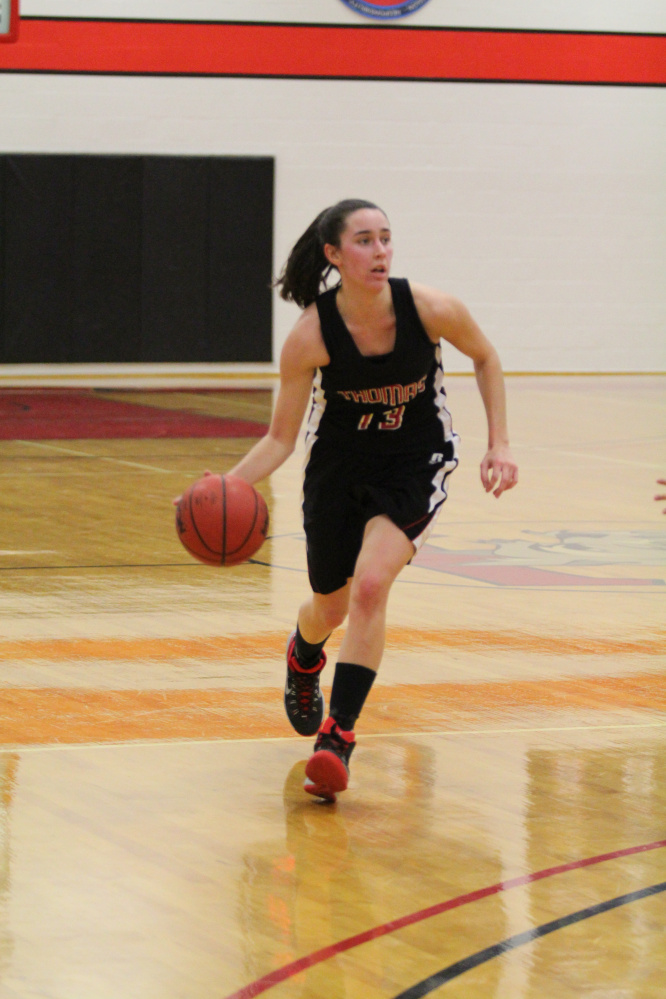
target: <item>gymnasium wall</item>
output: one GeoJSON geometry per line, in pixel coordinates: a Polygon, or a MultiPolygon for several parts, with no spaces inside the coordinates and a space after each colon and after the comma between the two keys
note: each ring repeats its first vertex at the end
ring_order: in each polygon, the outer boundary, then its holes
{"type": "MultiPolygon", "coordinates": [[[[337,0],[97,0],[23,0],[19,44],[0,46],[0,152],[275,157],[274,269],[278,269],[291,245],[318,210],[344,196],[363,196],[379,202],[392,220],[396,249],[394,271],[461,296],[499,349],[507,371],[664,371],[666,363],[666,3],[655,0],[431,0],[407,18],[369,20],[337,0]]],[[[273,314],[274,358],[298,312],[276,299],[273,314]]],[[[469,371],[468,361],[450,350],[445,361],[450,371],[469,371]]]]}

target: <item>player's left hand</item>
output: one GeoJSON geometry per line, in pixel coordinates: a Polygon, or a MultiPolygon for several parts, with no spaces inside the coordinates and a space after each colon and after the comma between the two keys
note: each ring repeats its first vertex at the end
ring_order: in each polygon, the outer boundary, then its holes
{"type": "Polygon", "coordinates": [[[480,470],[482,483],[486,492],[493,492],[494,497],[499,497],[503,492],[514,487],[518,482],[518,467],[508,446],[502,444],[489,449],[481,463],[480,470]]]}

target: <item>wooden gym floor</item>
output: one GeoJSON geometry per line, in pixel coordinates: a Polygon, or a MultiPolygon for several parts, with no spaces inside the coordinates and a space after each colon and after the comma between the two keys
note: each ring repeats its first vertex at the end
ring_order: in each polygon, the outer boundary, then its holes
{"type": "Polygon", "coordinates": [[[271,511],[271,537],[254,564],[223,571],[197,564],[179,547],[170,499],[208,467],[224,472],[253,442],[233,429],[268,422],[272,391],[91,393],[105,425],[86,423],[85,404],[61,439],[52,398],[37,438],[31,401],[1,393],[24,421],[25,438],[0,440],[0,658],[0,999],[322,999],[409,999],[429,995],[482,999],[659,999],[666,993],[666,687],[664,680],[665,518],[652,497],[665,474],[663,377],[512,377],[508,381],[512,435],[522,474],[521,487],[496,502],[476,482],[484,435],[482,410],[471,378],[449,379],[450,406],[464,446],[448,502],[429,545],[395,584],[385,661],[357,730],[351,785],[335,807],[320,804],[302,793],[303,765],[313,742],[294,737],[282,713],[283,647],[307,587],[299,509],[301,452],[261,486],[271,511]],[[217,419],[233,436],[168,436],[170,429],[123,435],[111,404],[217,419]]]}

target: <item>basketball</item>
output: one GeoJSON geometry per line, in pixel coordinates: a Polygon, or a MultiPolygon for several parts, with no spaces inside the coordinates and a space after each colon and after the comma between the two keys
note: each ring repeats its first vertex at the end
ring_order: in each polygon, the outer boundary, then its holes
{"type": "Polygon", "coordinates": [[[262,496],[250,485],[236,476],[208,475],[200,479],[183,492],[176,506],[176,528],[179,539],[191,556],[206,564],[221,566],[233,566],[244,562],[257,552],[266,538],[269,521],[267,506],[262,496]]]}

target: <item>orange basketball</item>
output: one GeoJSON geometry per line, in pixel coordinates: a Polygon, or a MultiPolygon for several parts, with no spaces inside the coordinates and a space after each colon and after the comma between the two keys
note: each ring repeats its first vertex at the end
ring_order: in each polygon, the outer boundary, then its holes
{"type": "Polygon", "coordinates": [[[250,485],[236,476],[206,475],[185,490],[176,506],[176,529],[181,543],[193,557],[204,563],[214,565],[234,566],[248,560],[260,547],[266,538],[269,521],[267,506],[262,496],[250,485]]]}

